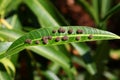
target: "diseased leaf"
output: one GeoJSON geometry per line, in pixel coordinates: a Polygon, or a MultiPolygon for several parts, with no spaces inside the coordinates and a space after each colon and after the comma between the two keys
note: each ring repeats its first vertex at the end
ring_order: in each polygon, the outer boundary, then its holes
{"type": "Polygon", "coordinates": [[[36,46],[40,45],[42,46],[47,45],[51,46],[49,45],[56,45],[68,43],[73,42],[83,42],[88,41],[103,40],[116,39],[120,39],[120,37],[115,34],[112,33],[107,31],[99,30],[94,28],[82,26],[70,26],[68,27],[61,27],[63,28],[53,27],[43,28],[32,31],[16,40],[10,47],[7,52],[5,56],[7,55],[11,55],[22,50],[28,46],[36,46]],[[72,33],[69,33],[69,30],[72,30],[72,33]],[[55,30],[56,30],[56,32],[52,32],[55,30]]]}

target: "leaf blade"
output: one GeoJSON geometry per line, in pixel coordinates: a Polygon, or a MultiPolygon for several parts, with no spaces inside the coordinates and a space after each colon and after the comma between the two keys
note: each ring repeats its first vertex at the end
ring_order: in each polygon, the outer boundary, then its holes
{"type": "Polygon", "coordinates": [[[32,31],[25,35],[20,38],[14,42],[8,50],[6,54],[11,53],[11,51],[13,51],[18,48],[23,49],[28,46],[37,46],[38,44],[35,43],[36,39],[37,40],[41,41],[39,45],[41,45],[41,46],[46,45],[48,46],[52,45],[56,45],[68,43],[73,42],[83,42],[88,41],[103,40],[116,39],[120,39],[120,37],[115,34],[114,34],[110,32],[97,29],[89,27],[77,26],[70,26],[68,27],[61,27],[64,28],[66,30],[66,33],[62,33],[56,32],[55,34],[51,32],[53,31],[51,30],[58,30],[59,28],[57,27],[53,27],[43,28],[32,31]],[[52,36],[52,40],[49,40],[47,44],[44,44],[42,41],[42,37],[46,37],[44,36],[52,36]],[[62,40],[58,42],[57,42],[54,40],[58,37],[64,38],[62,37],[67,36],[70,38],[66,41],[62,41],[62,40]],[[26,38],[27,39],[31,39],[32,43],[31,44],[27,43],[25,43],[26,38]],[[83,31],[83,33],[82,34],[78,34],[75,32],[79,29],[83,31]],[[67,32],[69,29],[73,29],[73,34],[71,34],[67,33],[67,32]],[[77,40],[76,39],[77,36],[80,36],[80,40],[79,41],[77,40]],[[91,40],[90,37],[89,39],[90,35],[92,35],[91,40]]]}

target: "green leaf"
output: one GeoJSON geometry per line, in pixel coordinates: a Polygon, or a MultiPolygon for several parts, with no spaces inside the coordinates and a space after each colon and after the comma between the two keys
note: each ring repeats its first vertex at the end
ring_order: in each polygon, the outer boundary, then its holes
{"type": "Polygon", "coordinates": [[[10,23],[10,24],[13,28],[14,30],[18,30],[18,31],[22,30],[22,25],[21,25],[17,15],[16,14],[8,18],[7,19],[8,23],[10,23]]]}
{"type": "Polygon", "coordinates": [[[43,72],[44,76],[49,80],[60,80],[57,76],[56,74],[51,71],[47,71],[43,72]]]}
{"type": "Polygon", "coordinates": [[[15,76],[15,67],[12,62],[8,59],[6,58],[4,58],[0,60],[0,64],[1,62],[4,66],[8,74],[13,77],[15,76]]]}
{"type": "Polygon", "coordinates": [[[12,43],[13,42],[0,42],[0,55],[4,53],[5,53],[12,43]]]}
{"type": "Polygon", "coordinates": [[[93,62],[93,60],[92,60],[92,56],[90,55],[90,48],[86,47],[85,43],[78,43],[78,44],[72,43],[73,47],[75,47],[75,49],[77,49],[82,58],[83,58],[83,60],[77,59],[77,58],[73,58],[73,60],[75,60],[78,64],[80,64],[80,65],[83,64],[82,66],[87,69],[86,70],[88,70],[89,73],[93,75],[96,74],[97,70],[96,69],[95,63],[93,62]],[[80,46],[80,47],[79,47],[80,46]],[[84,61],[83,61],[84,60],[84,61]]]}
{"type": "Polygon", "coordinates": [[[22,0],[18,0],[14,1],[10,0],[0,0],[0,14],[3,18],[5,15],[6,14],[7,14],[12,10],[13,10],[17,9],[18,5],[22,2],[22,0]]]}
{"type": "MultiPolygon", "coordinates": [[[[32,1],[34,0],[28,0],[30,1],[25,0],[25,2],[37,17],[39,21],[39,22],[41,25],[41,27],[47,27],[48,26],[53,27],[57,25],[60,25],[57,27],[60,27],[62,25],[68,25],[67,21],[65,21],[65,20],[60,14],[53,6],[54,5],[51,5],[49,0],[36,0],[32,1]],[[33,6],[30,5],[34,5],[34,9],[33,6]]],[[[76,47],[79,49],[80,49],[82,50],[79,50],[80,55],[81,54],[85,54],[87,52],[85,50],[89,49],[88,48],[88,46],[84,44],[82,44],[81,45],[76,47]],[[83,48],[87,48],[85,49],[81,48],[82,45],[85,47],[83,48]]],[[[69,52],[65,50],[64,45],[58,45],[58,46],[60,50],[59,51],[64,53],[65,54],[67,55],[65,56],[69,56],[68,53],[69,52]]],[[[79,43],[73,43],[77,45],[79,43]]],[[[92,9],[91,12],[93,11],[92,9]]]]}
{"type": "Polygon", "coordinates": [[[113,8],[108,11],[103,19],[103,21],[106,20],[119,10],[120,10],[120,3],[118,3],[118,4],[113,7],[113,8]]]}
{"type": "Polygon", "coordinates": [[[69,64],[70,66],[70,62],[69,58],[66,57],[68,56],[66,56],[59,51],[57,50],[52,46],[51,47],[47,46],[46,47],[44,46],[40,47],[42,46],[32,46],[27,48],[38,54],[44,57],[45,57],[50,60],[54,62],[60,63],[59,64],[59,65],[64,67],[65,68],[69,68],[70,67],[69,64]]]}
{"type": "Polygon", "coordinates": [[[42,27],[51,26],[51,25],[54,26],[52,25],[57,26],[67,24],[68,24],[59,13],[55,8],[50,2],[49,0],[24,0],[24,1],[28,6],[35,14],[37,16],[38,20],[42,27]]]}
{"type": "Polygon", "coordinates": [[[1,0],[0,3],[0,15],[3,15],[7,6],[10,4],[11,0],[1,0]]]}
{"type": "Polygon", "coordinates": [[[95,6],[91,6],[86,0],[76,0],[78,3],[82,5],[84,9],[88,12],[95,21],[97,25],[99,22],[99,20],[97,12],[93,7],[95,6]]]}
{"type": "MultiPolygon", "coordinates": [[[[69,65],[70,63],[69,58],[66,56],[61,52],[55,48],[53,46],[49,48],[48,46],[44,47],[46,46],[32,46],[34,47],[29,47],[27,48],[33,51],[39,55],[40,55],[58,64],[64,68],[64,69],[68,68],[66,69],[70,69],[69,65]]],[[[21,34],[18,32],[10,30],[6,30],[2,29],[1,31],[0,29],[0,35],[7,37],[11,37],[9,38],[13,40],[12,41],[16,40],[17,38],[23,35],[24,34],[21,34]]],[[[6,57],[4,56],[5,54],[6,53],[0,55],[0,59],[6,57]]],[[[17,53],[18,52],[19,54],[20,48],[19,50],[14,53],[17,53]]]]}
{"type": "Polygon", "coordinates": [[[104,18],[106,14],[110,9],[111,5],[111,0],[107,1],[108,0],[101,0],[101,17],[104,18]]]}
{"type": "Polygon", "coordinates": [[[43,46],[47,45],[51,46],[49,45],[57,45],[73,42],[83,42],[88,41],[103,40],[116,39],[120,39],[120,37],[110,32],[96,29],[95,28],[79,26],[70,26],[68,27],[61,27],[63,28],[53,27],[43,28],[35,30],[32,31],[16,40],[11,46],[8,50],[5,56],[14,54],[15,53],[20,51],[21,50],[22,50],[28,46],[35,46],[39,45],[43,46]],[[46,36],[50,36],[53,38],[50,40],[46,39],[48,38],[41,39],[44,37],[48,37],[46,36]],[[65,33],[59,33],[58,30],[61,30],[59,29],[65,30],[65,33]],[[79,30],[83,32],[84,33],[80,34],[75,33],[79,30]],[[71,29],[73,30],[72,34],[70,34],[67,32],[71,29]],[[57,38],[59,40],[57,37],[59,37],[60,38],[60,41],[56,41],[57,38]],[[53,33],[53,30],[56,30],[56,33],[53,33]],[[65,40],[63,40],[63,38],[68,38],[65,40]],[[77,37],[77,41],[76,39],[77,37]]]}
{"type": "Polygon", "coordinates": [[[8,73],[6,71],[0,70],[0,80],[12,80],[12,79],[8,73]]]}
{"type": "MultiPolygon", "coordinates": [[[[72,57],[72,60],[77,63],[81,66],[85,68],[91,75],[95,75],[97,72],[95,64],[93,62],[91,63],[85,63],[85,59],[84,61],[81,59],[77,57],[72,57]]],[[[91,56],[90,55],[90,57],[91,57],[91,56]]]]}
{"type": "Polygon", "coordinates": [[[15,69],[14,65],[11,63],[11,61],[6,58],[2,59],[0,61],[0,80],[13,80],[14,79],[15,69]]]}
{"type": "Polygon", "coordinates": [[[15,30],[2,29],[0,29],[0,36],[2,37],[7,41],[13,41],[17,39],[18,38],[23,35],[24,32],[19,31],[15,30]]]}

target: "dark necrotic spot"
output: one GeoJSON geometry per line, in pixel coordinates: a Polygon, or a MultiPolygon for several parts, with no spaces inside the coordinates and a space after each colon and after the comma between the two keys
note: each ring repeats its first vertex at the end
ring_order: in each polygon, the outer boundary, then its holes
{"type": "Polygon", "coordinates": [[[58,37],[54,40],[57,42],[61,41],[60,40],[60,37],[58,37]]]}
{"type": "Polygon", "coordinates": [[[73,30],[71,29],[69,29],[68,32],[70,34],[72,34],[73,30]]]}
{"type": "Polygon", "coordinates": [[[38,40],[35,41],[36,44],[40,44],[40,41],[38,40]]]}
{"type": "Polygon", "coordinates": [[[51,40],[52,38],[52,36],[48,36],[48,39],[51,40]]]}
{"type": "Polygon", "coordinates": [[[69,39],[67,36],[65,36],[61,38],[63,39],[61,40],[65,41],[69,39]]]}
{"type": "Polygon", "coordinates": [[[80,40],[80,36],[77,36],[76,39],[78,42],[80,40]]]}
{"type": "Polygon", "coordinates": [[[52,33],[56,33],[56,30],[52,30],[52,33]]]}
{"type": "Polygon", "coordinates": [[[59,33],[64,33],[65,31],[66,30],[60,27],[58,30],[59,33]]]}
{"type": "Polygon", "coordinates": [[[49,38],[47,36],[43,36],[42,39],[43,41],[49,38]]]}
{"type": "Polygon", "coordinates": [[[48,40],[46,38],[44,41],[43,39],[43,44],[47,44],[48,42],[48,40]]]}
{"type": "Polygon", "coordinates": [[[90,34],[88,37],[88,39],[92,39],[93,37],[94,36],[90,34]]]}
{"type": "Polygon", "coordinates": [[[31,44],[32,42],[32,40],[31,39],[27,39],[26,38],[25,43],[31,44]]]}
{"type": "Polygon", "coordinates": [[[83,32],[84,31],[79,29],[75,32],[78,34],[82,34],[83,32]]]}

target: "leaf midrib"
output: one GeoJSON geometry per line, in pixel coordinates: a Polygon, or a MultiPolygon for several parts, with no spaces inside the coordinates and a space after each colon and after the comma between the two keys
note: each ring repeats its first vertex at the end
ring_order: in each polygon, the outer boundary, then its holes
{"type": "MultiPolygon", "coordinates": [[[[113,35],[105,34],[105,35],[104,34],[79,34],[79,35],[60,35],[60,36],[59,35],[57,36],[55,35],[55,36],[52,36],[52,38],[55,38],[59,36],[60,38],[65,36],[68,36],[68,37],[77,37],[77,36],[80,36],[80,37],[88,37],[89,35],[93,35],[93,37],[96,37],[96,36],[103,37],[106,36],[106,37],[112,37],[112,38],[120,39],[120,37],[114,34],[113,35]],[[114,35],[114,36],[113,35],[114,35]]],[[[41,38],[38,39],[35,39],[31,41],[36,41],[36,40],[39,40],[42,39],[43,36],[41,36],[41,38]]]]}

